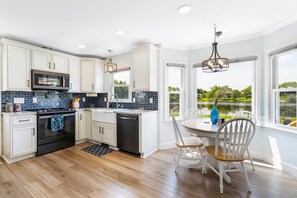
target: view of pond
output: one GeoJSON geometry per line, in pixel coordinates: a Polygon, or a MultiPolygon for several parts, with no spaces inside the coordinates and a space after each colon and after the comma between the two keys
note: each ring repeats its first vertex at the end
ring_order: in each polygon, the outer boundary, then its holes
{"type": "MultiPolygon", "coordinates": [[[[221,102],[217,107],[220,117],[232,117],[234,113],[239,112],[237,111],[244,110],[251,111],[251,103],[239,102],[221,102]]],[[[205,111],[206,116],[209,116],[212,108],[213,108],[214,104],[213,102],[197,102],[197,108],[205,111]]]]}

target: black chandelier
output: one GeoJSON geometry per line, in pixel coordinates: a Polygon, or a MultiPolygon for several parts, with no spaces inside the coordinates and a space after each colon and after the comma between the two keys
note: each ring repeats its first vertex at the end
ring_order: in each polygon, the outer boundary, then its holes
{"type": "Polygon", "coordinates": [[[217,50],[217,46],[218,44],[216,41],[216,37],[218,37],[223,34],[222,33],[221,31],[216,32],[216,25],[214,25],[214,41],[212,44],[212,51],[211,55],[209,59],[202,62],[202,70],[207,73],[218,72],[220,72],[225,71],[229,69],[229,59],[225,58],[221,58],[217,50]]]}

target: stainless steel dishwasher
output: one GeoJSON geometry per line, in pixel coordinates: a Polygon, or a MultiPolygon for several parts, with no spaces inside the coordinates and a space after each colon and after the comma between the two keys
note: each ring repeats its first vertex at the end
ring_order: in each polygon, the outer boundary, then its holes
{"type": "Polygon", "coordinates": [[[139,117],[138,115],[126,114],[117,114],[117,147],[121,150],[129,152],[135,154],[139,155],[139,117]]]}

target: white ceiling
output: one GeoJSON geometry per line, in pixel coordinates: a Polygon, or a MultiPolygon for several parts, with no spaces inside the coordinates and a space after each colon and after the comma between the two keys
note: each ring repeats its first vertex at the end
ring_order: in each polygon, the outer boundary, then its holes
{"type": "Polygon", "coordinates": [[[150,42],[181,49],[193,49],[206,44],[211,44],[213,39],[213,24],[217,23],[218,30],[224,31],[219,41],[260,36],[281,26],[297,20],[297,14],[296,10],[297,0],[0,0],[0,36],[18,40],[76,54],[92,55],[102,57],[108,57],[107,49],[113,49],[116,55],[130,50],[141,43],[150,42]],[[178,14],[177,8],[184,4],[191,5],[191,12],[185,15],[178,14]],[[114,34],[114,30],[123,30],[126,34],[120,37],[114,34]],[[86,49],[78,49],[77,44],[86,44],[86,49]]]}

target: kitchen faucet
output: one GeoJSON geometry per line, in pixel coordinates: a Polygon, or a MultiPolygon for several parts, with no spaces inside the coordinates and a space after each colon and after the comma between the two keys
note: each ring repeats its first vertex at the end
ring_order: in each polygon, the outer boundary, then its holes
{"type": "Polygon", "coordinates": [[[110,100],[112,100],[113,95],[116,100],[116,108],[118,108],[118,95],[116,94],[112,94],[110,98],[110,100]]]}

